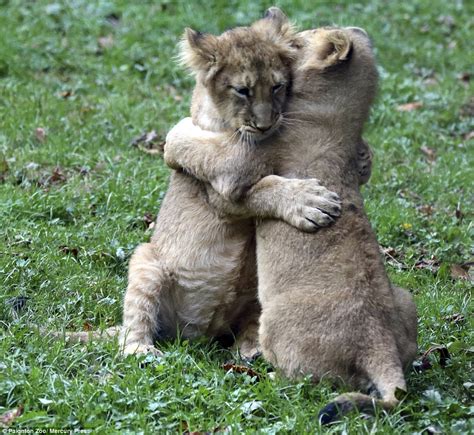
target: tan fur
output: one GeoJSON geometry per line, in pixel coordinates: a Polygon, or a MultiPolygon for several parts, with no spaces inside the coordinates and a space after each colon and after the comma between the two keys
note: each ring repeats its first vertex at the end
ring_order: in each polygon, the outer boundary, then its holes
{"type": "MultiPolygon", "coordinates": [[[[370,42],[365,32],[356,28],[326,28],[302,33],[303,44],[292,97],[288,110],[298,121],[287,125],[278,140],[274,136],[259,146],[253,161],[272,160],[275,173],[283,177],[302,178],[317,177],[339,194],[343,202],[343,214],[335,224],[314,234],[303,233],[282,222],[268,219],[257,225],[257,247],[259,296],[263,311],[260,320],[260,343],[265,357],[290,377],[311,374],[315,382],[324,377],[343,381],[356,388],[376,387],[382,399],[379,403],[387,409],[397,404],[396,389],[406,390],[403,368],[410,364],[416,353],[416,309],[409,292],[390,285],[380,256],[377,241],[365,213],[359,189],[360,175],[368,172],[357,162],[361,152],[367,157],[367,151],[360,137],[376,89],[377,74],[370,42]]],[[[226,136],[206,133],[188,125],[186,133],[180,127],[172,133],[165,154],[173,165],[183,167],[204,180],[208,171],[210,181],[217,190],[224,192],[239,190],[225,185],[233,177],[221,175],[232,172],[232,160],[214,152],[226,136]],[[192,150],[192,142],[199,145],[192,150]]],[[[374,399],[358,392],[341,396],[321,412],[321,420],[326,422],[354,407],[361,409],[372,408],[374,399]]]]}
{"type": "MultiPolygon", "coordinates": [[[[130,260],[128,289],[125,294],[122,342],[125,353],[146,352],[160,353],[153,345],[157,338],[174,337],[179,334],[191,338],[202,335],[213,336],[237,333],[241,352],[255,352],[259,310],[256,287],[255,233],[253,217],[282,219],[301,230],[311,231],[332,221],[330,214],[337,215],[339,211],[337,196],[326,190],[315,180],[295,180],[274,176],[265,177],[247,192],[246,208],[232,216],[214,206],[221,199],[211,186],[176,170],[171,176],[169,188],[161,206],[151,241],[139,246],[130,260]]],[[[280,16],[271,16],[247,28],[237,28],[217,37],[188,30],[183,43],[183,59],[195,73],[197,81],[192,108],[193,118],[203,127],[223,131],[232,131],[231,143],[227,144],[242,162],[251,154],[255,144],[278,129],[290,79],[290,67],[294,54],[291,29],[280,16]],[[243,88],[247,89],[249,98],[238,93],[243,88]]],[[[252,165],[252,184],[271,172],[265,161],[252,165]]],[[[234,174],[241,170],[242,180],[248,175],[246,166],[233,165],[234,174]]],[[[242,194],[232,189],[227,191],[229,197],[242,194]]]]}

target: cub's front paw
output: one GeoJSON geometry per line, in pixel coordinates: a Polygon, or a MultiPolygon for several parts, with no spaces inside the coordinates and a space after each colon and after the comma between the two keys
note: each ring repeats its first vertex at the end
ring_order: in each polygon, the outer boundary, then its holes
{"type": "Polygon", "coordinates": [[[123,355],[151,355],[157,357],[162,357],[163,353],[152,345],[134,343],[125,346],[123,350],[123,355]]]}
{"type": "Polygon", "coordinates": [[[319,180],[315,179],[294,179],[292,180],[287,180],[291,183],[288,187],[293,191],[293,197],[284,213],[284,220],[302,231],[313,232],[320,228],[328,225],[333,222],[335,218],[339,217],[341,212],[341,203],[339,197],[336,193],[332,192],[320,185],[319,180]]]}

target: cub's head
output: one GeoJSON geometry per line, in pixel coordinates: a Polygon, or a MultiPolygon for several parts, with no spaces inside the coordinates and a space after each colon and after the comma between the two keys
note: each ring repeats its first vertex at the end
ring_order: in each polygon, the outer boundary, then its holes
{"type": "Polygon", "coordinates": [[[251,143],[258,142],[273,133],[281,123],[283,110],[291,80],[291,66],[296,54],[293,44],[294,32],[285,15],[278,8],[271,8],[263,19],[259,20],[249,27],[240,27],[227,31],[219,36],[200,33],[190,29],[186,29],[181,48],[181,60],[196,75],[197,89],[204,88],[205,92],[195,92],[199,101],[193,106],[200,111],[207,110],[217,127],[239,132],[242,140],[251,143]]]}
{"type": "Polygon", "coordinates": [[[304,31],[298,34],[301,49],[295,69],[294,91],[295,95],[315,102],[324,111],[340,118],[345,118],[349,122],[359,123],[366,118],[371,104],[376,94],[378,77],[375,58],[371,42],[365,30],[355,27],[324,27],[317,29],[304,31]]]}

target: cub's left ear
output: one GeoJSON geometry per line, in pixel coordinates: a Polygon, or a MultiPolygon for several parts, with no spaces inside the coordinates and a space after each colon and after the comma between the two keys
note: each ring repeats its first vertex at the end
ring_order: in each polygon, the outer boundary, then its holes
{"type": "MultiPolygon", "coordinates": [[[[315,33],[312,43],[313,55],[314,57],[311,63],[313,67],[322,70],[347,60],[349,59],[352,47],[352,42],[347,34],[344,30],[336,29],[323,29],[320,31],[315,33]]],[[[308,56],[312,56],[309,52],[308,56]]]]}

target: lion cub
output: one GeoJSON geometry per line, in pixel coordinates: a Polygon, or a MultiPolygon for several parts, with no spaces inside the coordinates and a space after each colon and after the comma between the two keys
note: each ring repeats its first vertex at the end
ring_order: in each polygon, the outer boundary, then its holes
{"type": "MultiPolygon", "coordinates": [[[[380,256],[377,240],[364,211],[364,205],[359,189],[360,177],[359,154],[362,130],[376,91],[377,73],[371,43],[364,30],[356,28],[324,28],[300,33],[302,45],[295,72],[292,97],[287,109],[299,121],[289,124],[277,138],[272,138],[269,149],[263,144],[256,150],[272,163],[276,175],[300,178],[316,177],[341,196],[343,207],[341,217],[332,225],[313,234],[303,233],[280,221],[266,219],[257,224],[258,289],[262,312],[260,319],[259,340],[264,357],[291,378],[310,373],[316,382],[324,377],[342,381],[357,389],[375,387],[381,399],[377,400],[363,393],[351,393],[340,396],[320,412],[320,421],[326,424],[351,409],[371,410],[375,401],[388,410],[398,403],[397,390],[406,390],[403,370],[412,362],[416,353],[417,321],[415,304],[409,293],[390,284],[380,256]]],[[[187,133],[181,127],[172,133],[168,151],[174,161],[204,179],[207,168],[210,173],[232,173],[232,167],[223,156],[212,157],[218,143],[225,140],[225,135],[206,132],[190,127],[188,122],[187,133]],[[200,143],[192,156],[188,151],[188,143],[200,143]]],[[[238,188],[217,186],[223,191],[234,190],[238,188]]]]}
{"type": "MultiPolygon", "coordinates": [[[[125,353],[160,352],[153,346],[156,338],[173,337],[180,333],[189,339],[200,335],[215,336],[237,332],[241,353],[250,355],[255,352],[259,307],[257,299],[254,217],[282,219],[299,231],[312,231],[331,222],[339,213],[338,197],[318,184],[317,180],[295,180],[274,176],[264,177],[272,172],[263,160],[256,165],[247,165],[247,156],[264,139],[272,134],[281,124],[291,78],[291,65],[295,56],[292,27],[283,19],[268,17],[248,27],[235,28],[218,36],[203,34],[188,29],[182,42],[182,61],[197,75],[191,112],[194,120],[202,128],[231,133],[219,151],[231,150],[233,179],[250,179],[253,186],[247,193],[247,209],[235,217],[216,209],[213,204],[221,200],[209,183],[203,183],[181,171],[172,172],[168,190],[161,206],[151,241],[138,246],[130,260],[128,288],[125,295],[122,340],[125,353]]],[[[237,190],[229,189],[225,194],[230,198],[240,195],[241,186],[237,190]]],[[[210,181],[224,186],[230,181],[224,176],[210,181]]]]}

